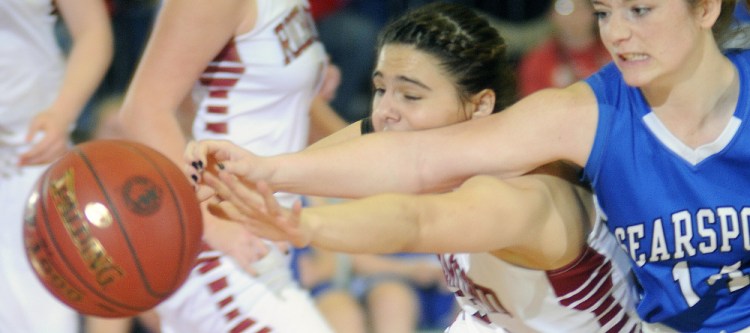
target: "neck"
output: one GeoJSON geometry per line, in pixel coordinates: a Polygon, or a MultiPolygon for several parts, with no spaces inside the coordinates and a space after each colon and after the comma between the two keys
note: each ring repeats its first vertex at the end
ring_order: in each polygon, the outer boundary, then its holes
{"type": "Polygon", "coordinates": [[[705,61],[693,71],[689,77],[684,78],[676,84],[668,88],[660,87],[653,87],[642,90],[654,112],[671,133],[688,146],[695,148],[715,140],[723,131],[734,113],[739,95],[739,75],[736,69],[729,59],[720,54],[720,60],[714,61],[705,61]]]}
{"type": "Polygon", "coordinates": [[[717,47],[708,48],[703,52],[697,52],[674,72],[657,79],[640,88],[652,109],[667,113],[677,110],[683,115],[687,109],[703,114],[710,112],[718,102],[726,96],[729,91],[738,89],[738,83],[736,69],[729,59],[721,53],[717,47]]]}

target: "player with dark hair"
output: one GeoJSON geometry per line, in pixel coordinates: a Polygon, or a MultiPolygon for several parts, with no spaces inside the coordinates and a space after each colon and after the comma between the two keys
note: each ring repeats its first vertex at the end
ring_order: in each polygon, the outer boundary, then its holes
{"type": "MultiPolygon", "coordinates": [[[[576,170],[561,163],[554,163],[526,176],[504,181],[491,177],[476,177],[452,193],[430,196],[387,195],[333,205],[287,211],[280,208],[269,191],[260,189],[265,201],[255,201],[255,196],[229,175],[221,172],[224,183],[204,171],[206,183],[218,190],[223,203],[213,207],[215,214],[248,224],[259,235],[280,240],[291,240],[297,245],[312,245],[330,250],[357,253],[430,252],[436,253],[451,252],[439,256],[447,282],[462,306],[462,311],[448,331],[453,332],[540,332],[631,332],[639,329],[640,322],[634,311],[635,296],[627,261],[614,239],[598,221],[591,192],[576,180],[576,170]]],[[[486,117],[502,110],[511,103],[515,87],[502,38],[482,19],[465,7],[448,4],[431,4],[411,11],[386,27],[380,36],[378,58],[373,76],[373,115],[359,124],[362,134],[370,132],[423,130],[486,117]]],[[[222,153],[242,155],[244,150],[227,142],[217,143],[222,153]]],[[[216,155],[222,161],[228,155],[216,155]]]]}
{"type": "Polygon", "coordinates": [[[567,160],[584,168],[608,220],[607,225],[629,255],[642,291],[638,312],[645,321],[685,332],[739,331],[750,327],[750,290],[747,221],[750,153],[746,123],[750,112],[750,50],[722,50],[722,46],[738,33],[732,21],[736,0],[672,0],[657,1],[593,0],[602,40],[614,61],[586,80],[564,89],[547,89],[523,99],[504,112],[476,121],[440,129],[406,133],[378,133],[331,147],[265,159],[247,153],[217,151],[215,142],[203,144],[190,156],[202,160],[209,153],[219,158],[227,171],[250,180],[268,180],[276,189],[336,196],[357,196],[388,191],[427,191],[454,186],[476,173],[515,177],[551,161],[567,160]]]}

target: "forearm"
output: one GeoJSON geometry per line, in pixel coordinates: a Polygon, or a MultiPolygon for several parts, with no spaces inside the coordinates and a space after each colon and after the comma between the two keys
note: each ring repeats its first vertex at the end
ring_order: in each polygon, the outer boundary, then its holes
{"type": "Polygon", "coordinates": [[[274,172],[270,181],[273,188],[282,191],[332,197],[354,198],[386,192],[396,192],[417,193],[446,188],[458,183],[460,179],[443,183],[436,182],[426,183],[421,167],[418,141],[404,139],[411,133],[401,132],[375,133],[323,147],[319,146],[294,154],[279,155],[266,160],[273,165],[274,172]]]}
{"type": "Polygon", "coordinates": [[[231,38],[241,19],[240,2],[227,0],[215,1],[181,0],[164,2],[142,58],[127,92],[120,114],[120,119],[129,138],[143,142],[159,150],[177,163],[181,163],[186,141],[177,117],[179,107],[185,98],[189,98],[191,89],[207,65],[226,44],[231,38]]]}
{"type": "Polygon", "coordinates": [[[386,194],[335,205],[330,205],[307,208],[302,211],[302,220],[303,228],[309,228],[312,238],[311,245],[333,251],[356,253],[392,253],[409,251],[410,247],[419,236],[420,223],[416,203],[412,196],[395,194],[386,194]]]}
{"type": "MultiPolygon", "coordinates": [[[[92,9],[87,9],[91,12],[84,22],[72,22],[68,25],[73,41],[71,50],[67,57],[65,74],[61,88],[58,95],[51,108],[60,114],[61,118],[74,122],[101,82],[111,62],[113,54],[113,35],[103,7],[99,11],[92,9]]],[[[77,14],[66,18],[69,20],[81,20],[77,14]]],[[[76,8],[65,8],[70,12],[76,8]]]]}
{"type": "Polygon", "coordinates": [[[277,190],[325,196],[356,197],[387,192],[423,193],[451,189],[473,175],[485,174],[507,178],[521,175],[547,163],[558,160],[569,160],[581,166],[585,165],[595,132],[597,117],[597,102],[586,84],[578,84],[564,90],[550,90],[533,95],[505,111],[483,118],[440,128],[420,131],[374,133],[319,149],[308,149],[300,153],[275,157],[269,160],[272,169],[271,184],[277,190]]]}

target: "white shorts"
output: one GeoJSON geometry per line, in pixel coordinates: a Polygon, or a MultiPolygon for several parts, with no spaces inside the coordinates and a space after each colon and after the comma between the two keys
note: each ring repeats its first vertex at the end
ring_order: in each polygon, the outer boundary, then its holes
{"type": "Polygon", "coordinates": [[[27,197],[35,183],[47,167],[43,166],[20,168],[11,173],[0,173],[0,225],[2,229],[0,233],[0,332],[7,333],[23,332],[28,333],[77,333],[79,317],[77,313],[59,301],[46,289],[35,275],[26,257],[22,236],[24,211],[27,197]]]}
{"type": "Polygon", "coordinates": [[[332,333],[331,329],[318,311],[308,292],[300,287],[292,277],[288,259],[273,246],[271,252],[259,262],[260,266],[255,268],[263,272],[257,277],[253,277],[241,269],[232,258],[214,251],[214,256],[203,256],[191,273],[185,284],[173,295],[156,308],[161,320],[162,333],[179,333],[183,332],[204,333],[255,332],[294,333],[298,332],[321,333],[332,333]]]}

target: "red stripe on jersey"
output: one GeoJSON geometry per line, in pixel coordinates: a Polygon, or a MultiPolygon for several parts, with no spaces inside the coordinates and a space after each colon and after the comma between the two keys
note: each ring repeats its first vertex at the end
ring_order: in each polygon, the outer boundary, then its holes
{"type": "Polygon", "coordinates": [[[214,281],[209,284],[209,287],[212,293],[216,293],[220,291],[228,286],[228,283],[226,277],[223,277],[219,279],[214,281]]]}
{"type": "Polygon", "coordinates": [[[228,73],[241,74],[245,72],[245,68],[244,67],[232,66],[210,65],[204,70],[204,73],[228,73]]]}
{"type": "Polygon", "coordinates": [[[205,129],[208,131],[220,134],[226,134],[228,133],[228,129],[226,121],[221,123],[207,123],[205,129]]]}
{"type": "Polygon", "coordinates": [[[219,308],[222,308],[229,304],[233,302],[233,296],[229,296],[225,298],[218,303],[219,308]]]}
{"type": "Polygon", "coordinates": [[[257,332],[258,333],[271,333],[272,331],[273,330],[267,327],[264,327],[264,328],[257,332]]]}
{"type": "Polygon", "coordinates": [[[254,325],[255,323],[253,320],[249,319],[245,319],[232,328],[230,332],[233,333],[237,333],[245,331],[248,328],[254,325]]]}
{"type": "Polygon", "coordinates": [[[202,274],[205,274],[214,269],[220,266],[220,260],[215,257],[202,261],[199,268],[199,272],[202,274]]]}
{"type": "Polygon", "coordinates": [[[241,62],[240,56],[235,44],[234,39],[231,39],[225,46],[216,56],[212,61],[218,62],[222,61],[241,62]]]}
{"type": "MultiPolygon", "coordinates": [[[[623,315],[625,321],[629,321],[629,316],[611,294],[613,288],[611,263],[603,256],[588,246],[578,259],[571,264],[558,270],[548,271],[547,276],[559,300],[560,304],[581,311],[592,312],[596,317],[599,324],[603,327],[613,318],[619,314],[623,315]]],[[[624,325],[619,323],[609,331],[616,332],[624,325]]]]}
{"type": "MultiPolygon", "coordinates": [[[[612,327],[609,331],[612,332],[621,332],[626,325],[627,325],[630,320],[630,318],[628,314],[627,313],[623,313],[623,315],[617,323],[617,324],[612,327]]],[[[634,326],[632,331],[636,330],[637,326],[634,326]]]]}
{"type": "Polygon", "coordinates": [[[225,314],[225,318],[226,317],[228,321],[230,321],[238,316],[240,312],[238,312],[240,311],[236,308],[225,314]]]}
{"type": "Polygon", "coordinates": [[[202,85],[212,87],[232,88],[238,81],[238,79],[224,78],[205,77],[201,77],[199,80],[202,85]]]}
{"type": "Polygon", "coordinates": [[[228,96],[228,90],[212,90],[208,93],[211,98],[215,98],[226,99],[228,96]]]}
{"type": "Polygon", "coordinates": [[[228,112],[228,107],[226,106],[209,106],[207,107],[207,111],[208,113],[217,114],[227,114],[228,112]]]}

